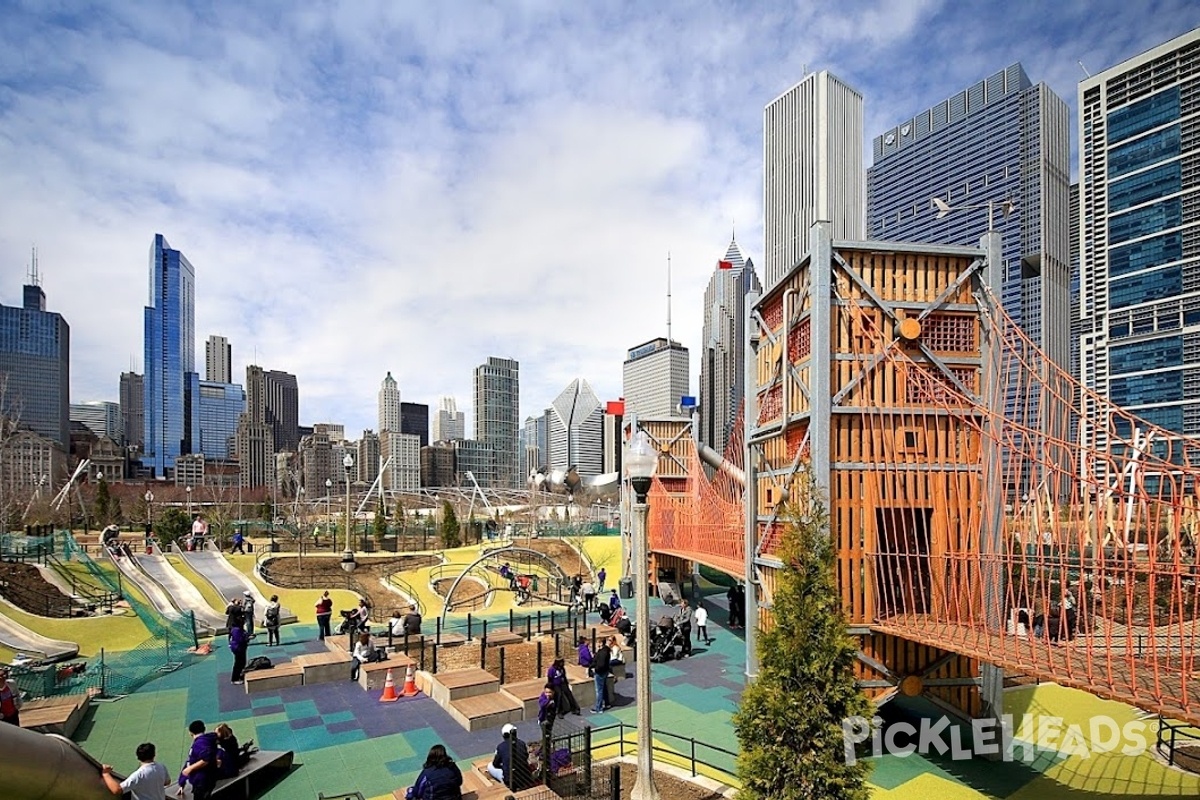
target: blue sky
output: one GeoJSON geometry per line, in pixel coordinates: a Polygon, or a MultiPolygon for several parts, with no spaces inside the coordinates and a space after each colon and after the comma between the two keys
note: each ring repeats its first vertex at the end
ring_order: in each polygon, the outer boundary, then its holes
{"type": "Polygon", "coordinates": [[[673,257],[674,337],[694,349],[700,342],[702,292],[734,226],[745,254],[761,261],[761,109],[811,70],[828,69],[864,93],[868,160],[871,137],[1017,60],[1075,108],[1081,62],[1094,73],[1200,25],[1200,4],[1185,2],[1060,2],[625,3],[519,2],[172,3],[153,0],[89,5],[41,1],[0,5],[0,302],[17,305],[34,243],[48,301],[72,326],[72,401],[116,399],[120,371],[142,368],[142,309],[147,301],[147,256],[153,234],[161,231],[197,268],[197,351],[210,333],[231,339],[237,381],[248,362],[295,373],[300,380],[302,422],[343,421],[350,436],[376,426],[376,393],[385,372],[393,372],[405,400],[435,404],[440,394],[454,395],[470,420],[473,368],[491,354],[521,361],[523,415],[539,412],[575,375],[588,378],[602,399],[618,397],[625,349],[665,333],[666,260],[673,257]]]}

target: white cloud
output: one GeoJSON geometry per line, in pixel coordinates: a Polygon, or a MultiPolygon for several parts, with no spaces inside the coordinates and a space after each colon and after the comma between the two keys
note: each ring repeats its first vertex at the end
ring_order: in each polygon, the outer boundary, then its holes
{"type": "Polygon", "coordinates": [[[625,349],[665,332],[666,256],[672,253],[675,337],[698,346],[703,288],[735,222],[744,252],[761,261],[761,115],[763,105],[812,69],[830,68],[865,93],[868,137],[1017,60],[1073,103],[1078,58],[1094,71],[1185,30],[1200,14],[1183,3],[1158,3],[1149,14],[1116,2],[969,8],[960,4],[853,2],[829,10],[808,4],[557,4],[416,4],[379,1],[302,8],[139,3],[72,17],[71,9],[14,8],[0,30],[0,260],[5,266],[0,300],[19,303],[19,279],[31,244],[38,243],[48,300],[73,326],[72,400],[116,399],[118,372],[140,367],[148,249],[153,233],[162,232],[197,267],[197,351],[210,333],[229,337],[238,367],[254,361],[299,375],[303,422],[342,421],[352,433],[374,425],[378,382],[391,369],[406,399],[429,403],[450,393],[470,415],[473,368],[491,354],[521,361],[523,412],[536,414],[577,374],[587,378],[603,399],[618,396],[625,349]]]}

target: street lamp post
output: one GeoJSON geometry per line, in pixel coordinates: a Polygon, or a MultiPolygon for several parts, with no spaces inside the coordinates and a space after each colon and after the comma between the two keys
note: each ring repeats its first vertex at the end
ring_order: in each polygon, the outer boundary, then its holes
{"type": "Polygon", "coordinates": [[[192,516],[192,493],[193,489],[190,485],[186,487],[188,516],[192,516]]]}
{"type": "Polygon", "coordinates": [[[346,549],[340,562],[343,570],[348,574],[353,572],[357,566],[352,546],[352,534],[350,522],[351,518],[350,503],[350,473],[354,463],[353,456],[347,452],[343,459],[346,481],[346,549]]]}
{"type": "Polygon", "coordinates": [[[647,496],[658,458],[646,432],[638,429],[634,434],[625,455],[625,463],[630,485],[635,495],[632,518],[634,526],[634,557],[631,570],[635,588],[637,732],[637,773],[630,797],[634,800],[657,800],[659,796],[653,777],[653,753],[651,715],[652,700],[650,674],[651,664],[649,656],[650,646],[649,582],[646,572],[648,567],[647,496]]]}
{"type": "MultiPolygon", "coordinates": [[[[325,479],[326,495],[326,528],[328,529],[331,525],[331,504],[332,482],[330,478],[325,479]]],[[[335,547],[336,543],[330,546],[335,547]]]]}

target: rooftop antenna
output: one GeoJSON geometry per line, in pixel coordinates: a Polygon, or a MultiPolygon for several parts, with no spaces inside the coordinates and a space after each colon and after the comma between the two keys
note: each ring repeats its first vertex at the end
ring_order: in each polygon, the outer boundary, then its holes
{"type": "Polygon", "coordinates": [[[36,286],[40,286],[38,273],[37,252],[36,244],[32,248],[31,261],[29,279],[29,285],[36,286]]]}
{"type": "Polygon", "coordinates": [[[732,240],[736,242],[736,219],[733,219],[732,224],[732,240]]]}
{"type": "Polygon", "coordinates": [[[668,345],[672,344],[671,333],[671,255],[668,251],[667,276],[667,333],[668,345]]]}
{"type": "Polygon", "coordinates": [[[1084,73],[1086,77],[1090,78],[1092,75],[1083,64],[1082,60],[1076,60],[1081,69],[1084,73]]]}

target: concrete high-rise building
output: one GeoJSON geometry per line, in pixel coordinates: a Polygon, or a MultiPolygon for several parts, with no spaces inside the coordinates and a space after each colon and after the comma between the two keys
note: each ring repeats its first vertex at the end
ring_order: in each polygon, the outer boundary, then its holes
{"type": "Polygon", "coordinates": [[[675,341],[669,341],[664,337],[659,337],[629,350],[627,359],[623,366],[623,390],[626,414],[635,414],[640,418],[659,418],[680,416],[678,408],[682,397],[690,395],[689,349],[675,341]]]}
{"type": "Polygon", "coordinates": [[[465,414],[458,410],[455,399],[449,396],[442,396],[439,401],[437,413],[432,420],[432,438],[434,442],[449,441],[466,438],[465,421],[465,414]]]}
{"type": "Polygon", "coordinates": [[[191,423],[198,420],[198,402],[193,404],[196,417],[187,406],[191,403],[190,390],[198,386],[195,370],[195,330],[194,326],[195,270],[180,251],[172,249],[162,234],[156,234],[152,243],[149,260],[150,286],[149,302],[144,311],[144,410],[145,426],[142,465],[155,477],[168,477],[172,474],[176,457],[190,453],[191,423]]]}
{"type": "Polygon", "coordinates": [[[123,438],[123,418],[120,404],[109,401],[91,401],[83,403],[72,403],[69,407],[70,421],[81,423],[98,436],[104,436],[119,444],[123,438]]]}
{"type": "Polygon", "coordinates": [[[489,443],[476,440],[463,439],[450,442],[454,451],[455,485],[466,487],[472,486],[471,480],[465,474],[470,472],[481,488],[496,488],[496,453],[489,443]]]}
{"type": "MultiPolygon", "coordinates": [[[[1080,370],[1084,386],[1153,424],[1180,435],[1200,436],[1200,223],[1199,191],[1195,178],[1200,159],[1193,129],[1200,114],[1200,32],[1199,28],[1081,81],[1078,89],[1080,180],[1080,370]]],[[[1098,416],[1092,402],[1085,394],[1080,435],[1085,445],[1109,446],[1108,426],[1097,430],[1085,422],[1098,416]]],[[[1112,430],[1126,440],[1133,439],[1127,422],[1119,421],[1112,430]]],[[[1090,474],[1103,479],[1103,465],[1086,465],[1090,474]]],[[[1148,484],[1159,476],[1146,475],[1147,491],[1156,491],[1148,484]]]]}
{"type": "Polygon", "coordinates": [[[381,466],[381,441],[379,435],[369,429],[364,431],[357,444],[355,458],[355,466],[358,482],[369,486],[378,477],[381,466]]]}
{"type": "Polygon", "coordinates": [[[764,183],[765,285],[770,288],[797,264],[807,252],[810,226],[818,219],[832,222],[834,239],[862,240],[864,232],[863,103],[861,94],[830,73],[823,71],[811,74],[767,105],[764,114],[764,183]]]}
{"type": "Polygon", "coordinates": [[[127,372],[120,375],[119,396],[124,436],[123,444],[127,447],[135,449],[140,454],[144,441],[144,383],[142,374],[127,372]]]}
{"type": "Polygon", "coordinates": [[[454,444],[446,443],[436,443],[429,446],[421,448],[420,456],[421,460],[421,486],[431,488],[456,486],[455,449],[454,444]]]}
{"type": "Polygon", "coordinates": [[[267,405],[267,385],[266,374],[262,367],[255,365],[246,366],[245,410],[239,419],[236,437],[241,486],[254,487],[274,485],[275,451],[273,426],[268,422],[267,405]]]}
{"type": "Polygon", "coordinates": [[[276,452],[297,452],[301,436],[299,426],[298,403],[298,384],[296,376],[286,372],[271,370],[264,373],[265,384],[266,422],[271,425],[276,452]]]}
{"type": "Polygon", "coordinates": [[[228,384],[232,384],[232,359],[231,346],[225,336],[210,335],[205,346],[206,380],[212,382],[228,384]]]}
{"type": "MultiPolygon", "coordinates": [[[[1001,300],[1006,313],[1047,356],[1064,370],[1069,369],[1069,194],[1070,158],[1068,106],[1043,83],[1033,84],[1019,63],[1000,71],[873,138],[874,163],[868,172],[868,212],[871,239],[976,246],[990,223],[1001,233],[1003,265],[1001,300]],[[960,209],[940,213],[931,198],[960,209]],[[1008,201],[1016,207],[1012,214],[1003,213],[1008,201]]],[[[1044,439],[1062,440],[1068,435],[1067,420],[1042,418],[1040,387],[1012,386],[1006,394],[1006,417],[1030,428],[1044,439]]],[[[1043,476],[1027,475],[1029,485],[1008,487],[1019,495],[1031,490],[1043,476]]]]}
{"type": "Polygon", "coordinates": [[[429,405],[402,401],[400,405],[400,432],[412,435],[418,436],[422,447],[429,445],[430,422],[429,405]]]}
{"type": "Polygon", "coordinates": [[[603,421],[603,455],[602,468],[603,474],[623,472],[623,463],[624,441],[623,431],[624,401],[610,401],[606,403],[603,421]]]}
{"type": "Polygon", "coordinates": [[[382,432],[379,437],[381,454],[386,467],[383,473],[382,486],[384,491],[401,492],[417,491],[420,487],[420,470],[421,466],[419,437],[394,430],[382,432]]]}
{"type": "Polygon", "coordinates": [[[485,363],[476,368],[474,379],[475,400],[474,407],[474,439],[490,446],[494,457],[494,488],[516,488],[524,485],[525,477],[519,474],[520,426],[519,364],[517,360],[489,357],[485,363]]]}
{"type": "Polygon", "coordinates": [[[705,291],[699,391],[698,434],[699,440],[723,454],[742,402],[745,370],[745,297],[751,292],[761,292],[762,288],[751,260],[744,258],[735,240],[731,240],[725,256],[718,262],[705,291]]]}
{"type": "Polygon", "coordinates": [[[382,382],[378,395],[378,425],[380,434],[390,431],[401,431],[401,394],[397,383],[389,371],[382,382]]]}
{"type": "Polygon", "coordinates": [[[551,470],[566,470],[574,466],[579,476],[594,476],[603,473],[603,436],[604,408],[586,380],[578,378],[570,383],[552,403],[546,414],[546,422],[548,449],[546,464],[551,470]]]}
{"type": "Polygon", "coordinates": [[[21,307],[0,306],[0,416],[15,420],[18,427],[38,433],[66,451],[70,441],[69,389],[70,385],[70,327],[59,313],[46,311],[46,299],[37,273],[36,254],[34,254],[28,283],[23,286],[23,303],[21,307]]]}

